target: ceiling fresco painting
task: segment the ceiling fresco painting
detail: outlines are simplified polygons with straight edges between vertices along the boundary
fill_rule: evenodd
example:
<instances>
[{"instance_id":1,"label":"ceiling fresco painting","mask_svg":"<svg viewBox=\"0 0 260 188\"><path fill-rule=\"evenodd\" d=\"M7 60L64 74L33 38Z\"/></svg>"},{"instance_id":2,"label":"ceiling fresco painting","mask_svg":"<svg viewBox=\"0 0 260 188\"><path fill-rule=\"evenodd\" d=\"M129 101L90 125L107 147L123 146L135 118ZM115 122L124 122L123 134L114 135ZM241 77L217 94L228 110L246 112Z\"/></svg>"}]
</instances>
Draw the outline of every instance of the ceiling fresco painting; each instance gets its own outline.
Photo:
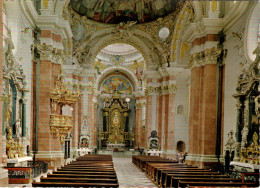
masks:
<instances>
[{"instance_id":1,"label":"ceiling fresco painting","mask_svg":"<svg viewBox=\"0 0 260 188\"><path fill-rule=\"evenodd\" d=\"M82 16L85 16L91 19L99 22L113 24L117 24L121 22L134 21L138 23L150 22L157 19L157 18L166 16L176 10L177 4L179 0L71 0L70 5L76 12Z\"/></svg>"},{"instance_id":2,"label":"ceiling fresco painting","mask_svg":"<svg viewBox=\"0 0 260 188\"><path fill-rule=\"evenodd\" d=\"M102 84L100 89L102 94L112 94L116 92L119 94L132 94L132 87L129 81L124 77L117 75L113 75L115 76L108 77Z\"/></svg>"},{"instance_id":3,"label":"ceiling fresco painting","mask_svg":"<svg viewBox=\"0 0 260 188\"><path fill-rule=\"evenodd\" d=\"M119 67L123 67L127 69L133 73L136 77L138 81L141 81L142 79L143 72L146 68L144 59L142 55L136 48L131 45L124 43L113 43L103 48L97 56L93 64L93 68L97 70L98 74L101 75L104 70L112 66Z\"/></svg>"}]
</instances>

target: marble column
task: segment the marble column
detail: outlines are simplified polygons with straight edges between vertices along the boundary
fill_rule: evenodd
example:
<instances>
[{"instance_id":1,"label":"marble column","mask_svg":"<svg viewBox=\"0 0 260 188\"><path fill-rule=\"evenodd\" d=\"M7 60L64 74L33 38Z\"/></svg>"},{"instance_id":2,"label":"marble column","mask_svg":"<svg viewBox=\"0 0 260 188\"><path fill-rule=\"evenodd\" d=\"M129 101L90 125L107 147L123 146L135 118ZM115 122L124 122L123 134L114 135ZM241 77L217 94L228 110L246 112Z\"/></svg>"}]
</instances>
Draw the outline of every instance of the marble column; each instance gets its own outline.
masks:
<instances>
[{"instance_id":1,"label":"marble column","mask_svg":"<svg viewBox=\"0 0 260 188\"><path fill-rule=\"evenodd\" d=\"M198 156L199 138L199 126L200 106L200 96L201 96L200 92L201 72L202 68L198 67L196 67L191 70L191 80L190 99L190 107L189 134L189 149L188 154L189 152L189 157L186 159L191 161L196 160L197 154Z\"/></svg>"},{"instance_id":2,"label":"marble column","mask_svg":"<svg viewBox=\"0 0 260 188\"><path fill-rule=\"evenodd\" d=\"M217 85L216 74L217 65L215 64L207 64L209 65L205 65L204 69L203 86L203 91L202 98L203 96L202 107L202 117L201 115L202 121L202 132L200 136L200 137L202 144L200 144L200 154L214 156L215 154L216 140L216 108L217 107L216 100Z\"/></svg>"},{"instance_id":3,"label":"marble column","mask_svg":"<svg viewBox=\"0 0 260 188\"><path fill-rule=\"evenodd\" d=\"M51 133L50 128L50 113L51 115L50 92L51 88L53 88L54 84L54 78L58 76L61 72L60 65L51 63L52 46L47 46L41 45L42 49L41 50L40 64L39 87L39 106L35 107L39 109L38 132L38 150L36 156L36 160L43 160L49 163L48 167L53 169L58 167L64 163L64 156L60 139L61 138Z\"/></svg>"},{"instance_id":4,"label":"marble column","mask_svg":"<svg viewBox=\"0 0 260 188\"><path fill-rule=\"evenodd\" d=\"M175 123L175 117L174 113L175 109L175 93L173 91L169 91L169 93L167 97L166 96L166 101L168 104L167 109L168 109L166 113L168 114L168 116L166 120L167 123L165 124L168 124L167 133L167 138L166 136L167 141L166 146L167 151L171 153L171 155L174 153L172 153L175 147L176 143L174 142L175 140L174 136L175 126L174 121Z\"/></svg>"},{"instance_id":5,"label":"marble column","mask_svg":"<svg viewBox=\"0 0 260 188\"><path fill-rule=\"evenodd\" d=\"M162 105L163 97L162 95L158 95L157 100L157 121L158 137L160 138L159 141L159 145L161 149L162 147L162 142L163 144L162 137L163 136L162 129L163 126L162 121L162 108L163 110Z\"/></svg>"},{"instance_id":6,"label":"marble column","mask_svg":"<svg viewBox=\"0 0 260 188\"><path fill-rule=\"evenodd\" d=\"M140 145L141 141L141 136L142 132L141 134L142 122L142 102L140 101L140 97L138 97L137 96L136 101L135 110L136 108L135 114L136 112L135 119L135 147L142 146Z\"/></svg>"}]
</instances>

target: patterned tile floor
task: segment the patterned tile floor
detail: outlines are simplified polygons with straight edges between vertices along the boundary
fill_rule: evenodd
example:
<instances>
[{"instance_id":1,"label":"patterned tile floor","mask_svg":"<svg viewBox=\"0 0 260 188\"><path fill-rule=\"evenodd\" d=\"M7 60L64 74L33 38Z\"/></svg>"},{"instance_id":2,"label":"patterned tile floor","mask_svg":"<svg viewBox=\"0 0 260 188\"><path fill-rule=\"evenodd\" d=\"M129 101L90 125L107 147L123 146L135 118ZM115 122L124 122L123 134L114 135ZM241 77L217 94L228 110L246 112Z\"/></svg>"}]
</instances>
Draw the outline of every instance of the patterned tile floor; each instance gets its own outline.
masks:
<instances>
[{"instance_id":1,"label":"patterned tile floor","mask_svg":"<svg viewBox=\"0 0 260 188\"><path fill-rule=\"evenodd\" d=\"M145 187L149 188L153 187L157 187L151 180L146 177L144 173L139 170L132 162L132 158L123 156L115 156L114 154L113 159L114 166L117 174L117 175L119 182L120 187L140 187L145 188Z\"/></svg>"}]
</instances>

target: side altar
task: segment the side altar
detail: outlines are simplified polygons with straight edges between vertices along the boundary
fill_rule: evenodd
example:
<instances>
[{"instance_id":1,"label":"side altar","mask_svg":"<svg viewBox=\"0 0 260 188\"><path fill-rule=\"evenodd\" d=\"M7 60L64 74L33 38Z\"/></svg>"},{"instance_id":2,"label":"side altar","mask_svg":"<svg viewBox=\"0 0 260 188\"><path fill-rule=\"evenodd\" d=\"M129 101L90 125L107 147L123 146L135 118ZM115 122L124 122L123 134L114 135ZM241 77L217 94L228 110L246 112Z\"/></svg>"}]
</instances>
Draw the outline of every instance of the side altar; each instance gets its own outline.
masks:
<instances>
[{"instance_id":1,"label":"side altar","mask_svg":"<svg viewBox=\"0 0 260 188\"><path fill-rule=\"evenodd\" d=\"M99 143L99 147L110 149L113 148L119 148L130 147L133 140L134 136L133 132L130 132L129 125L129 118L130 112L129 105L129 101L126 99L121 98L119 94L118 93L114 93L112 97L109 99L110 98L105 98L103 102L103 107L102 111L103 119L103 124L102 128L99 132L98 137Z\"/></svg>"}]
</instances>

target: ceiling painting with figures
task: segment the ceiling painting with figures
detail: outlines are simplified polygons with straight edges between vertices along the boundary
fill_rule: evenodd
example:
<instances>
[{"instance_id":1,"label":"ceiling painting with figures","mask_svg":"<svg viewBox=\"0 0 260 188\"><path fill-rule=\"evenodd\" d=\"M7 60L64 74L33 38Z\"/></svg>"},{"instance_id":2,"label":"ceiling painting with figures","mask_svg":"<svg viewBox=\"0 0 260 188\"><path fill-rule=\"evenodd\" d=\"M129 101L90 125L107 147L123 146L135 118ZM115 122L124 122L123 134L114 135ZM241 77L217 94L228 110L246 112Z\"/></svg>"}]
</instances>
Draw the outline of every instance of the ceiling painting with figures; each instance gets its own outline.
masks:
<instances>
[{"instance_id":1,"label":"ceiling painting with figures","mask_svg":"<svg viewBox=\"0 0 260 188\"><path fill-rule=\"evenodd\" d=\"M101 93L104 94L112 94L116 92L119 94L132 94L132 87L130 83L125 77L117 75L116 75L108 77L102 84L101 87Z\"/></svg>"}]
</instances>

